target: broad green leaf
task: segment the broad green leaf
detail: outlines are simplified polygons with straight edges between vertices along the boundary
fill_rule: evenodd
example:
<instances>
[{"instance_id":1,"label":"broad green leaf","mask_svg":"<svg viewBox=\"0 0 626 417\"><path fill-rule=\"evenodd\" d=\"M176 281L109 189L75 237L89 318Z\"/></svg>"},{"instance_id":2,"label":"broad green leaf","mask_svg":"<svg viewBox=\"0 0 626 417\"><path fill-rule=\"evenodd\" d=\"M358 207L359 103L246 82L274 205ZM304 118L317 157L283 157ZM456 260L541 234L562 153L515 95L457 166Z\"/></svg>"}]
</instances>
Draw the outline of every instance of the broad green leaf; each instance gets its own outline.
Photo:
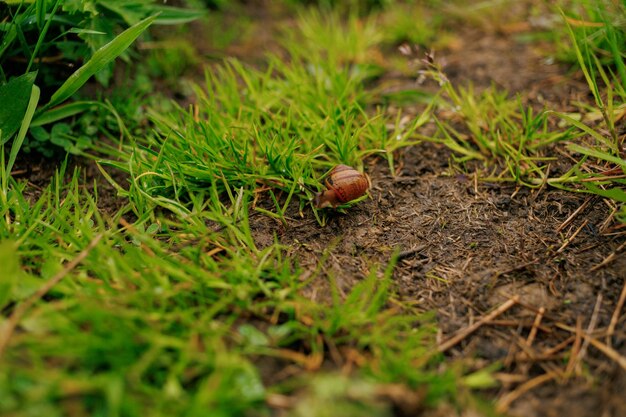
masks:
<instances>
[{"instance_id":1,"label":"broad green leaf","mask_svg":"<svg viewBox=\"0 0 626 417\"><path fill-rule=\"evenodd\" d=\"M28 105L31 92L36 76L36 72L31 72L15 78L0 87L0 128L3 132L3 138L1 144L3 144L10 139L19 128L23 120Z\"/></svg>"},{"instance_id":2,"label":"broad green leaf","mask_svg":"<svg viewBox=\"0 0 626 417\"><path fill-rule=\"evenodd\" d=\"M114 39L96 51L90 59L85 64L69 77L66 81L53 95L46 108L60 104L69 98L93 75L111 62L123 52L153 23L157 16L152 16L143 20L121 33Z\"/></svg>"},{"instance_id":3,"label":"broad green leaf","mask_svg":"<svg viewBox=\"0 0 626 417\"><path fill-rule=\"evenodd\" d=\"M10 154L6 169L6 177L10 176L11 171L28 130L39 100L40 94L40 90L36 85L32 85L30 98L27 109L22 121L19 132L12 145Z\"/></svg>"}]
</instances>

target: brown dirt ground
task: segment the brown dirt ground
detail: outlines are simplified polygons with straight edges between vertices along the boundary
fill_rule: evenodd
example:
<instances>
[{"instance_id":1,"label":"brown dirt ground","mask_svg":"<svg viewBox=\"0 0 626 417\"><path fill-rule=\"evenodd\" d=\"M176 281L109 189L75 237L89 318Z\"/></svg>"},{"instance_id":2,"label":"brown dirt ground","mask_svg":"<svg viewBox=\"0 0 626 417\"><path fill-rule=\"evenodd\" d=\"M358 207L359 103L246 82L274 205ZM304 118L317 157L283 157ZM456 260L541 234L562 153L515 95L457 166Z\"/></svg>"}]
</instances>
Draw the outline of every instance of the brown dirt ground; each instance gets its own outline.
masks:
<instances>
[{"instance_id":1,"label":"brown dirt ground","mask_svg":"<svg viewBox=\"0 0 626 417\"><path fill-rule=\"evenodd\" d=\"M606 222L612 210L603 199L546 188L531 190L508 185L475 182L473 176L453 172L449 166L450 152L435 145L425 143L399 152L396 173L391 173L385 161L366 160L366 169L372 180L371 198L345 213L331 214L327 226L319 227L309 211L302 220L294 210L286 228L263 215L251 219L258 246L271 245L276 234L305 268L315 268L329 245L335 246L324 268L336 275L344 292L365 275L374 262L386 262L397 246L403 253L394 273L397 294L404 300L416 302L423 310L437 311L441 342L462 331L516 295L520 303L465 337L445 352L451 360L461 360L475 370L495 362L503 363L498 375L502 387L484 394L514 416L626 416L626 372L581 335L584 328L596 336L594 340L626 357L626 314L619 315L612 338L606 335L626 281L626 257L623 253L624 234L620 234L612 221ZM548 64L535 45L516 42L514 34L475 28L466 30L455 49L439 55L447 75L455 84L470 81L482 88L493 83L514 93L519 92L529 104L569 111L571 101L588 99L584 84L568 75L564 67ZM23 161L15 167L36 186L48 182L51 172L45 160ZM111 211L120 205L114 191L93 167L87 169L87 178L99 178L102 209ZM325 283L317 282L310 290L310 297L325 297ZM454 415L458 412L444 408L430 413L436 416ZM568 224L563 223L589 199L588 203ZM593 269L613 254L614 259L603 267ZM412 79L399 77L397 83L413 83ZM250 55L244 48L238 55Z\"/></svg>"},{"instance_id":2,"label":"brown dirt ground","mask_svg":"<svg viewBox=\"0 0 626 417\"><path fill-rule=\"evenodd\" d=\"M612 337L606 335L626 280L626 257L622 254L624 236L610 218L611 205L599 198L547 188L531 190L510 185L475 182L472 175L455 174L449 167L450 152L435 145L425 143L398 153L398 169L392 174L384 161L371 159L366 169L373 182L372 198L344 214L332 214L326 227L319 227L309 212L302 220L294 210L287 229L267 217L256 216L252 224L259 246L272 244L275 234L290 247L304 268L314 269L329 246L335 245L325 267L334 275L345 292L366 273L374 262L387 262L393 249L400 247L402 258L394 272L397 293L403 300L416 302L425 310L436 310L443 342L471 325L516 295L520 303L480 328L446 351L447 356L477 369L498 361L503 365L497 376L503 387L486 395L512 416L626 416L626 374L617 363L581 337L582 329L590 330L597 340L625 357L626 351L625 315L621 314ZM572 100L589 100L584 83L566 74L567 67L550 65L534 45L516 42L512 35L473 29L461 36L462 44L442 55L446 73L453 83L473 82L479 88L493 84L521 95L530 105L570 111ZM310 297L326 298L325 283L317 282L310 290ZM616 251L614 260L603 267L593 269ZM444 407L433 415L453 415L457 413ZM585 207L567 224L566 220L585 203ZM414 81L397 79L398 85Z\"/></svg>"}]
</instances>

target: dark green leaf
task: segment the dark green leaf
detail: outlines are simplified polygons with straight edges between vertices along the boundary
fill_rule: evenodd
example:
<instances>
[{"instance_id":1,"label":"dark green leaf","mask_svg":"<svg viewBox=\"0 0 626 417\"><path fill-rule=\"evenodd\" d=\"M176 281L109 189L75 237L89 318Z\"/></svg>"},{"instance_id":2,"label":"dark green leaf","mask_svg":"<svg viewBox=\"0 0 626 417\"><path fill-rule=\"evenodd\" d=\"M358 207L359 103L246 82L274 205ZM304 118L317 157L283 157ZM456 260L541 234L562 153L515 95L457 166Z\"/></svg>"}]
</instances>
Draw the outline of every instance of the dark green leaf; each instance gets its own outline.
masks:
<instances>
[{"instance_id":1,"label":"dark green leaf","mask_svg":"<svg viewBox=\"0 0 626 417\"><path fill-rule=\"evenodd\" d=\"M110 63L130 46L137 38L142 33L155 21L156 15L145 19L121 33L114 39L95 52L91 58L85 64L69 77L66 81L53 95L46 107L51 107L60 104L72 96L90 77Z\"/></svg>"},{"instance_id":2,"label":"dark green leaf","mask_svg":"<svg viewBox=\"0 0 626 417\"><path fill-rule=\"evenodd\" d=\"M36 72L31 72L15 78L0 87L0 129L3 133L2 138L2 144L9 140L15 132L19 129L25 114L31 94L32 87L36 77Z\"/></svg>"}]
</instances>

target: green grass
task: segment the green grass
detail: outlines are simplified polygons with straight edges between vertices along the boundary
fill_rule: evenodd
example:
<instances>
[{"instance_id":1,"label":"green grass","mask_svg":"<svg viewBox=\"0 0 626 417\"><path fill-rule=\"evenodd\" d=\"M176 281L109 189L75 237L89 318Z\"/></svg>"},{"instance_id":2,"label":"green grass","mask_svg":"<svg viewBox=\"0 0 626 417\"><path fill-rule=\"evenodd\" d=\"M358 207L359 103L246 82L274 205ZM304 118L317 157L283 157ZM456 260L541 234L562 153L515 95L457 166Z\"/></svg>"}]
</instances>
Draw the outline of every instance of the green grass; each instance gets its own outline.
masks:
<instances>
[{"instance_id":1,"label":"green grass","mask_svg":"<svg viewBox=\"0 0 626 417\"><path fill-rule=\"evenodd\" d=\"M205 84L196 87L197 105L184 109L173 104L149 110L150 130L137 130L136 101L112 97L113 103L89 102L49 110L69 114L106 108L106 117L94 117L95 133L106 134L106 123L117 123L122 136L76 150L84 154L98 154L101 171L116 188L120 209L102 211L97 183L89 183L80 169L67 173L64 163L46 188L38 189L11 177L10 155L1 154L0 259L10 273L0 276L0 414L16 416L39 415L142 416L149 410L150 415L222 416L271 415L271 399L280 394L302 400L293 415L305 412L304 405L332 402L335 411L343 415L357 412L391 415L391 404L369 397L388 384L403 384L408 392L424 393L426 404L455 399L457 390L466 386L462 371L439 368L441 357L435 347L435 318L396 296L392 278L395 256L384 265L371 264L368 271L344 297L325 265L331 247L325 250L315 271L303 271L293 250L278 241L260 249L252 236L251 217L256 211L288 224L293 211L313 210L323 224L325 215L310 207L311 197L322 188L320 177L339 161L362 169L367 157L382 156L393 167L395 151L416 142L415 131L428 121L432 106L410 123L401 122L401 111L391 114L370 104L377 98L368 87L381 70L374 48L381 42L375 20L338 17L303 10L295 32L284 34L282 47L290 59L268 56L266 68L254 68L231 59L207 72ZM327 298L315 302L303 295L310 286L322 284L330 290ZM338 373L342 361L352 361L350 377ZM114 182L113 168L125 171L128 180ZM276 381L274 375L288 368L295 375ZM357 405L348 386L361 387Z\"/></svg>"},{"instance_id":2,"label":"green grass","mask_svg":"<svg viewBox=\"0 0 626 417\"><path fill-rule=\"evenodd\" d=\"M523 104L520 98L510 98L507 92L491 88L477 94L471 86L453 86L435 63L431 62L424 73L439 82L442 87L436 113L439 130L437 137L422 139L438 142L448 147L453 153L454 162L463 169L471 169L467 161L482 161L481 178L487 181L508 181L531 187L539 187L546 184L569 191L595 194L614 201L618 208L614 212L618 220L624 220L626 162L623 150L623 136L617 132L626 104L625 73L623 61L624 35L620 17L624 15L624 5L613 2L596 2L574 1L566 4L561 12L564 28L554 28L552 39L560 39L564 29L568 39L569 50L588 85L594 104L580 104L580 112L566 114L548 108L538 113ZM572 162L566 172L550 173L551 163L567 154Z\"/></svg>"},{"instance_id":3,"label":"green grass","mask_svg":"<svg viewBox=\"0 0 626 417\"><path fill-rule=\"evenodd\" d=\"M338 15L324 18L317 13L311 12L302 16L298 23L299 30L284 39L283 46L291 58L286 62L275 56L269 56L267 69L256 69L232 59L206 73L206 83L196 88L197 104L188 109L179 108L166 114L151 113L154 131L115 153L119 160L105 160L102 164L115 166L129 174L132 183L129 188L116 184L122 194L130 198L139 217L159 206L184 216L209 206L218 206L220 197L227 195L234 202L236 193L263 193L273 206L255 208L284 222L290 201L298 201L300 212L323 187L320 178L333 164L342 163L362 169L364 159L373 154L384 155L392 168L394 151L415 142L414 131L428 121L428 112L405 125L381 111L366 112L369 95L365 87L378 68L368 57L375 40L373 23L367 21L357 24L355 18L349 19L345 27L341 26Z\"/></svg>"},{"instance_id":4,"label":"green grass","mask_svg":"<svg viewBox=\"0 0 626 417\"><path fill-rule=\"evenodd\" d=\"M580 130L585 136L583 141L568 145L569 151L579 156L579 162L575 167L573 185L567 185L570 190L595 194L620 203L619 211L616 211L617 218L622 221L626 220L624 216L626 200L625 180L626 170L626 161L624 153L624 136L618 133L618 127L626 100L626 91L623 84L621 54L617 51L622 47L620 37L611 35L619 30L614 22L607 19L603 22L609 49L620 55L616 73L604 66L601 53L592 49L586 41L578 38L574 29L568 25L578 63L595 101L595 106L586 109L589 121L576 115L558 114L566 123ZM601 13L607 13L606 9Z\"/></svg>"},{"instance_id":5,"label":"green grass","mask_svg":"<svg viewBox=\"0 0 626 417\"><path fill-rule=\"evenodd\" d=\"M449 147L466 170L474 161L487 170L482 179L509 181L533 187L546 184L626 202L621 174L625 171L617 120L626 96L617 76L595 50L575 40L575 53L596 101L583 115L532 111L523 101L493 87L483 92L450 84L435 67L430 75L443 83L437 97L408 92L425 101L422 112L407 120L400 102L393 111L383 106L375 81L388 67L379 50L398 42L437 43L438 14L411 33L411 20L423 16L405 14L392 3L382 18L300 8L299 17L282 31L278 54L269 55L263 65L252 66L231 58L207 70L205 81L193 87L196 103L187 108L148 94L151 88L142 75L106 100L71 103L36 113L38 90L29 75L6 89L19 89L24 116L12 119L16 140L0 154L0 260L5 272L0 277L0 415L140 416L144 415L227 416L272 415L276 399L295 399L291 415L393 415L392 404L377 397L385 388L403 386L403 395L423 397L426 407L441 401L464 403L467 389L493 387L492 367L465 376L463 366L443 364L435 342L437 328L434 316L397 296L393 279L396 256L382 264L370 263L367 271L345 295L326 265L332 246L321 252L315 270L301 268L296 250L278 239L263 248L256 244L252 227L253 215L270 216L288 227L294 216L312 212L323 225L327 214L311 206L312 196L323 188L323 174L340 162L364 169L369 159L384 158L394 173L396 153L401 149L428 139ZM11 171L26 131L99 161L98 166L117 192L119 209L102 210L102 191L78 169L68 173L64 164L43 189L12 178ZM184 48L178 51L158 43L147 65L139 74L180 75L196 57ZM84 113L91 116L83 121L90 134L109 139L99 142L77 140L71 125L58 123L49 131L37 128ZM564 175L551 177L549 167L556 147L567 150L578 162ZM88 73L79 74L51 101L57 104L73 95ZM304 295L312 286L329 289L317 302ZM423 136L421 128L432 121L440 128L436 137ZM557 117L566 123L566 128L554 128ZM617 214L626 220L625 204ZM347 212L356 201L339 208Z\"/></svg>"},{"instance_id":6,"label":"green grass","mask_svg":"<svg viewBox=\"0 0 626 417\"><path fill-rule=\"evenodd\" d=\"M553 36L557 47L555 56L559 59L583 67L595 66L595 59L607 70L611 69L624 87L626 81L626 67L623 62L626 52L625 42L626 38L626 32L623 26L623 21L626 16L626 6L621 2L605 0L596 1L580 0L573 0L559 3L557 12L563 15L564 21L553 30ZM582 63L576 51L575 45L590 52L583 57Z\"/></svg>"},{"instance_id":7,"label":"green grass","mask_svg":"<svg viewBox=\"0 0 626 417\"><path fill-rule=\"evenodd\" d=\"M405 383L413 387L432 386L429 399L433 401L455 392L455 376L438 373L432 366L433 320L395 298L391 278L393 262L382 272L374 265L369 275L343 299L335 289L329 303L316 303L299 294L314 279L329 279L334 290L333 278L318 271L303 281L303 272L281 244L258 250L249 232L246 198L239 198L208 217L218 218L225 230L216 233L203 221L207 213L178 220L160 217L154 222L126 223L123 219L128 208L104 217L97 208L97 192L82 187L79 170L66 180L62 167L51 183L32 203L24 195L25 185L9 180L1 193L8 203L0 214L0 257L14 274L4 275L0 283L9 295L0 301L7 314L23 303L100 235L104 236L83 261L47 293L44 300L36 300L1 354L0 412L10 415L61 415L71 408L81 415L140 415L149 408L152 415L204 415L211 409L213 415L240 415L253 409L264 410L268 393L291 394L302 382L266 386L255 364L262 356L278 358L285 367L291 363L305 370L317 370L328 357L328 347L354 349L367 359L356 375L366 384ZM0 327L0 341L6 336L7 323Z\"/></svg>"},{"instance_id":8,"label":"green grass","mask_svg":"<svg viewBox=\"0 0 626 417\"><path fill-rule=\"evenodd\" d=\"M442 85L436 120L439 130L438 135L423 139L440 143L451 149L456 163L461 164L474 160L482 161L484 167L490 170L489 181L509 181L532 187L540 185L548 179L550 162L557 159L549 153L551 145L564 141L572 141L577 136L573 129L557 129L549 121L549 113L545 111L535 113L532 108L523 104L520 97L510 98L506 91L499 90L493 86L479 93L475 91L472 85L457 87L451 84L440 70L434 65L425 74L435 79Z\"/></svg>"}]
</instances>

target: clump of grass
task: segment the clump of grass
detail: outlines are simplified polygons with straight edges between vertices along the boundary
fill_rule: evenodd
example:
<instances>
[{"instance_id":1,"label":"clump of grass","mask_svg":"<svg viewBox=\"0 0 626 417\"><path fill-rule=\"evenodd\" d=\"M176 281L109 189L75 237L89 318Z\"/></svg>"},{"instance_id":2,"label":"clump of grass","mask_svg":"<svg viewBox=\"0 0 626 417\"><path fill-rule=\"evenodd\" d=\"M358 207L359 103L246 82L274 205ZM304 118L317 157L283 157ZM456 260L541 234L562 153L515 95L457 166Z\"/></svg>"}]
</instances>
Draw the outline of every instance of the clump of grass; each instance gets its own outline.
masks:
<instances>
[{"instance_id":1,"label":"clump of grass","mask_svg":"<svg viewBox=\"0 0 626 417\"><path fill-rule=\"evenodd\" d=\"M413 45L418 45L426 50L434 49L439 50L446 47L454 39L452 34L446 32L444 28L444 23L447 17L445 13L438 9L421 4L401 4L397 3L388 7L381 15L381 25L384 36L384 40L391 45L399 45L403 43L407 43Z\"/></svg>"},{"instance_id":2,"label":"clump of grass","mask_svg":"<svg viewBox=\"0 0 626 417\"><path fill-rule=\"evenodd\" d=\"M212 199L241 188L248 191L264 192L273 204L272 210L259 209L284 221L284 214L289 203L294 198L300 201L300 210L322 186L319 179L333 164L342 163L361 169L365 157L374 154L385 154L392 166L394 150L413 142L411 138L416 128L428 120L424 116L407 125L397 123L390 128L382 110L371 117L365 110L367 95L365 84L370 77L367 54L374 39L362 40L361 36L371 33L370 23L358 24L349 19L347 28L341 27L339 17L332 15L327 22L317 13L310 12L301 16L298 34L285 38L283 45L291 58L286 62L273 55L268 58L268 68L261 70L251 68L236 60L230 60L206 73L205 86L196 88L197 103L189 109L179 108L170 114L151 114L156 130L127 149L128 158L121 154L122 162L106 162L127 171L132 177L132 186L125 195L133 198L137 206L147 207L146 201L185 214L194 200Z\"/></svg>"},{"instance_id":3,"label":"clump of grass","mask_svg":"<svg viewBox=\"0 0 626 417\"><path fill-rule=\"evenodd\" d=\"M439 138L425 138L442 144L453 150L455 162L462 163L473 160L483 161L486 166L502 166L501 171L492 176L489 180L511 181L528 186L538 186L547 179L549 162L556 158L545 155L546 148L558 142L569 140L574 137L572 129L562 130L555 130L549 122L548 113L543 111L536 114L532 108L524 105L519 96L514 99L510 98L507 92L491 87L479 93L475 92L472 85L465 87L456 87L452 85L441 70L433 63L432 59L427 59L428 68L422 75L434 78L441 86L438 115L436 121L439 128Z\"/></svg>"},{"instance_id":4,"label":"clump of grass","mask_svg":"<svg viewBox=\"0 0 626 417\"><path fill-rule=\"evenodd\" d=\"M260 357L274 357L281 365L317 371L333 352L353 351L366 360L355 363L354 380L380 384L403 382L412 387L426 387L431 402L453 395L458 377L435 370L433 318L415 311L395 297L392 286L393 261L382 272L374 265L369 275L342 299L332 277L318 274L303 281L303 272L280 243L259 250L249 232L247 192L235 192L231 202L216 204L182 218L157 217L140 219L132 224L124 220L128 207L104 217L97 206L97 196L81 185L79 170L67 179L63 167L39 198L31 200L25 197L25 184L6 179L2 194L7 203L0 212L0 259L7 268L0 278L0 309L8 316L60 271L64 262L71 261L98 236L103 236L80 263L47 292L45 300L37 299L18 323L20 329L7 337L7 327L0 325L0 340L9 342L0 349L0 412L20 416L43 412L56 416L71 407L78 415L106 414L135 416L150 408L152 415L204 415L208 410L219 415L240 415L256 410L269 413L266 398L271 391L296 396L297 378L272 387L256 365ZM331 279L332 299L319 304L299 294L311 279ZM220 223L222 230L214 231L207 220Z\"/></svg>"},{"instance_id":5,"label":"clump of grass","mask_svg":"<svg viewBox=\"0 0 626 417\"><path fill-rule=\"evenodd\" d=\"M554 30L556 37L563 40L556 43L557 47L557 58L586 68L596 67L596 59L606 71L612 69L622 85L626 87L626 67L623 61L626 51L626 31L623 24L626 13L626 6L621 2L605 0L595 1L576 0L561 4L559 10L564 19L563 24ZM583 55L581 61L575 49L580 49L590 52Z\"/></svg>"},{"instance_id":6,"label":"clump of grass","mask_svg":"<svg viewBox=\"0 0 626 417\"><path fill-rule=\"evenodd\" d=\"M624 9L619 5L600 2L594 5L586 3L584 9L598 20L594 23L572 18L570 9L562 14L573 46L572 51L594 98L595 105L584 108L588 116L547 111L535 114L532 108L524 106L520 99L510 99L506 93L492 88L478 94L470 87L454 87L430 58L425 61L429 69L423 72L440 83L441 90L437 123L441 137L435 140L452 149L456 161L462 163L472 160L482 160L487 167L505 167L498 172L485 178L491 181L513 181L522 185L533 187L545 184L572 191L596 194L621 204L626 203L626 193L624 189L626 170L623 148L623 137L618 134L617 122L623 117L626 97L623 81L624 65L622 61L622 30L608 11L617 8L620 16ZM551 161L557 158L552 150L560 143L566 145L574 163L569 170L557 177L550 176L549 167ZM556 129L549 119L551 113L561 118L568 129ZM623 208L616 207L613 211L621 220Z\"/></svg>"},{"instance_id":7,"label":"clump of grass","mask_svg":"<svg viewBox=\"0 0 626 417\"><path fill-rule=\"evenodd\" d=\"M626 173L626 162L623 135L618 134L617 122L623 117L626 100L626 92L619 68L623 63L617 65L619 74L615 74L609 69L605 69L600 52L592 49L586 39L579 39L575 30L568 24L569 31L577 61L583 73L595 102L595 106L588 113L597 115L591 118L592 122L587 122L576 115L557 113L566 123L578 129L586 135L584 141L570 144L568 148L574 154L578 161L572 169L572 174L565 178L568 189L595 194L615 201L623 205L620 212L616 207L614 213L623 213L626 200L626 192L624 188ZM621 56L618 36L607 35L618 31L614 23L605 19L603 27L607 34L606 39L610 50ZM617 219L624 221L623 215L618 214Z\"/></svg>"}]
</instances>

